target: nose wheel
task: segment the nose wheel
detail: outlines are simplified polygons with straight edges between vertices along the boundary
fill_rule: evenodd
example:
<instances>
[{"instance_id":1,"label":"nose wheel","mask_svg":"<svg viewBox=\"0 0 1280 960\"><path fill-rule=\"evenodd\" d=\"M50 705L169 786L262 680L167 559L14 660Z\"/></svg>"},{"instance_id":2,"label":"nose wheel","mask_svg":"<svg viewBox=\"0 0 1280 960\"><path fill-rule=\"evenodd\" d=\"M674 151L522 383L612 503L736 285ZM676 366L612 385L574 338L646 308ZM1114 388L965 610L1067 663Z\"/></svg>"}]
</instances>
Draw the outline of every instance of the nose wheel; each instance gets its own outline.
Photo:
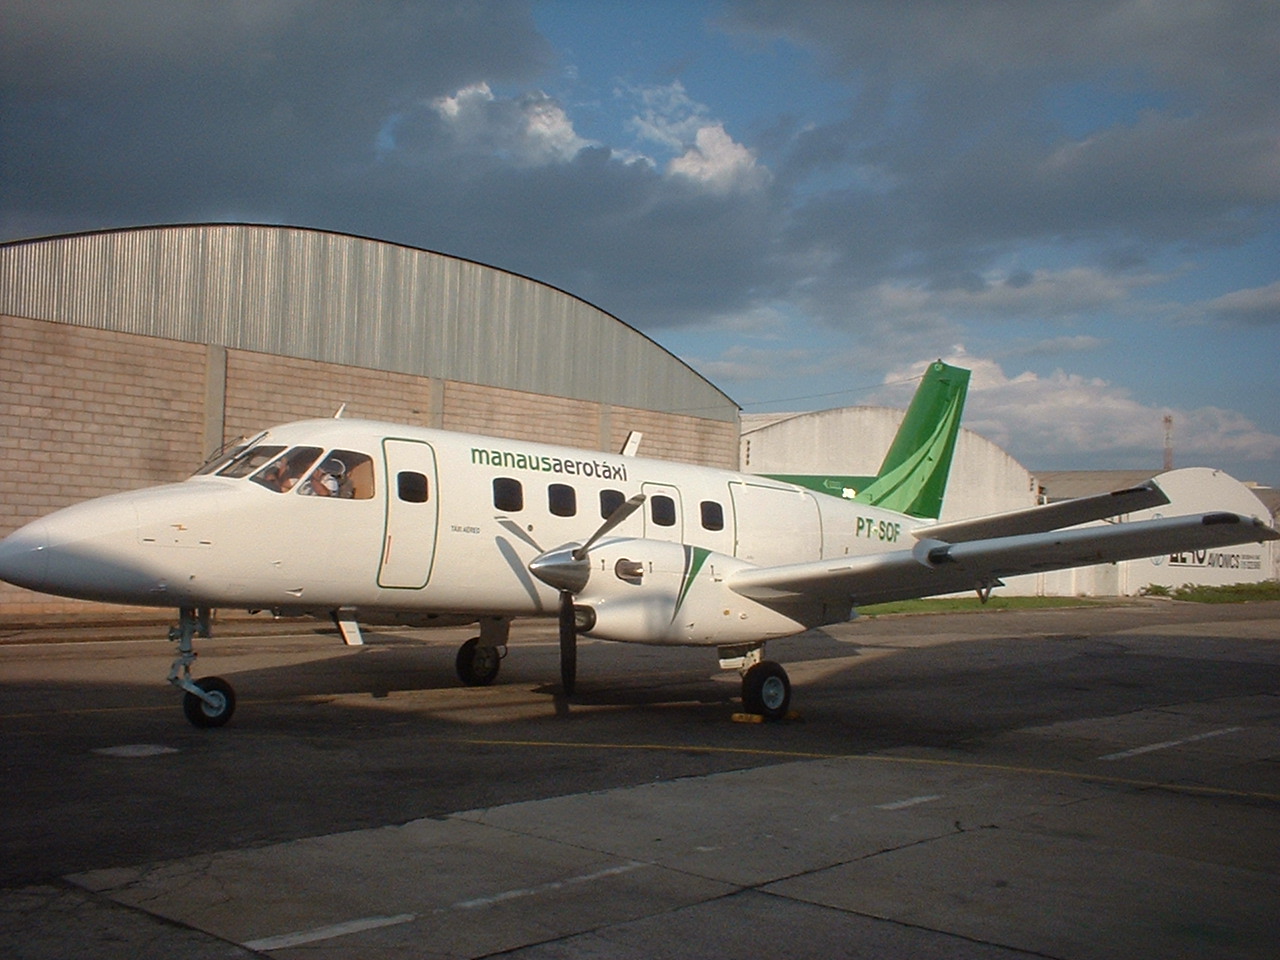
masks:
<instances>
[{"instance_id":1,"label":"nose wheel","mask_svg":"<svg viewBox=\"0 0 1280 960\"><path fill-rule=\"evenodd\" d=\"M230 719L235 707L235 696L231 685L220 677L207 677L193 683L202 693L187 692L183 699L183 707L186 718L196 727L205 728L221 727Z\"/></svg>"},{"instance_id":2,"label":"nose wheel","mask_svg":"<svg viewBox=\"0 0 1280 960\"><path fill-rule=\"evenodd\" d=\"M209 608L180 608L179 625L170 629L169 639L178 643L178 654L171 667L168 678L169 682L184 692L183 705L184 714L190 723L199 728L220 727L229 721L235 709L235 694L230 684L218 676L192 680L191 667L197 657L192 640L197 636L207 638L211 636Z\"/></svg>"},{"instance_id":3,"label":"nose wheel","mask_svg":"<svg viewBox=\"0 0 1280 960\"><path fill-rule=\"evenodd\" d=\"M474 637L462 644L458 651L455 663L456 671L462 682L469 686L485 686L491 684L498 675L502 660L506 653L505 645L499 647L483 643L481 637Z\"/></svg>"}]
</instances>

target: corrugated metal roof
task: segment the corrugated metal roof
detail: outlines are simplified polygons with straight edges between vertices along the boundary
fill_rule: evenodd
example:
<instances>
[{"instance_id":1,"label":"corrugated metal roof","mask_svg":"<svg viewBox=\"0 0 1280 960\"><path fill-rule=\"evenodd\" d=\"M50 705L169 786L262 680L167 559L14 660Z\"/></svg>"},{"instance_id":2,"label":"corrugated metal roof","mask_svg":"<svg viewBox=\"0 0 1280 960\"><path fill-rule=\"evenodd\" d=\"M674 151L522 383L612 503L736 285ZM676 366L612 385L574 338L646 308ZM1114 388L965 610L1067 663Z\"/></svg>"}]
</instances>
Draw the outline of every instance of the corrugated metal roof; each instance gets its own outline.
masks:
<instances>
[{"instance_id":1,"label":"corrugated metal roof","mask_svg":"<svg viewBox=\"0 0 1280 960\"><path fill-rule=\"evenodd\" d=\"M739 413L736 404L693 369L640 332L579 298L528 278L461 258L359 237L300 228L238 224L202 224L105 231L0 244L0 313L466 382L733 422Z\"/></svg>"}]
</instances>

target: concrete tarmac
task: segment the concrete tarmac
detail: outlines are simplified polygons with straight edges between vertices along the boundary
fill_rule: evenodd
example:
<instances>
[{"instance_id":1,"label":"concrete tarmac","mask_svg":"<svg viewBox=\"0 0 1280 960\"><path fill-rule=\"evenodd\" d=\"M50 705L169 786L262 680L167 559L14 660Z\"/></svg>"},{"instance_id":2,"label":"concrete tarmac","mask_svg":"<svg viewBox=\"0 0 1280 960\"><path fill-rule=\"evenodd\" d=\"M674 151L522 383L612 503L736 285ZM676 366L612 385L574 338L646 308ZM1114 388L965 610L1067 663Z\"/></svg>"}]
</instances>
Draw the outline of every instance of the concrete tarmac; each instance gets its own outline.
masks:
<instances>
[{"instance_id":1,"label":"concrete tarmac","mask_svg":"<svg viewBox=\"0 0 1280 960\"><path fill-rule=\"evenodd\" d=\"M503 671L491 688L461 688L452 660L467 631L367 631L364 648L344 648L334 630L314 624L229 621L199 645L199 676L220 675L236 686L240 706L228 727L190 728L164 679L173 654L162 627L0 629L0 956L22 960L57 958L409 957L640 958L772 955L793 958L1274 958L1280 896L1280 603L1210 606L1154 601L1118 607L867 619L769 645L792 677L795 721L736 723L738 677L717 671L713 651L582 642L577 695L560 697L554 627L518 623Z\"/></svg>"}]
</instances>

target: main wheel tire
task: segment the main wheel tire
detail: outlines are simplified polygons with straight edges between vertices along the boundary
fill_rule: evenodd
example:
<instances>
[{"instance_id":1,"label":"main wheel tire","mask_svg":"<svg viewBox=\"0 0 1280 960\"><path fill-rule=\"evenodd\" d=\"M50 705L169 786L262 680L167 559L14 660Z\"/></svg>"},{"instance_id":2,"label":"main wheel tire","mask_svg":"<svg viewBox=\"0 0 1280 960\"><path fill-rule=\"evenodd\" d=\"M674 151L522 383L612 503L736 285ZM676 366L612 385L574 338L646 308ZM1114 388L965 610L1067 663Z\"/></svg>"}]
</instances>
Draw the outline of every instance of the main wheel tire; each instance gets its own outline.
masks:
<instances>
[{"instance_id":1,"label":"main wheel tire","mask_svg":"<svg viewBox=\"0 0 1280 960\"><path fill-rule=\"evenodd\" d=\"M746 712L761 715L768 719L780 719L786 716L789 704L791 692L789 678L781 665L772 661L763 661L749 669L743 678L742 700Z\"/></svg>"},{"instance_id":2,"label":"main wheel tire","mask_svg":"<svg viewBox=\"0 0 1280 960\"><path fill-rule=\"evenodd\" d=\"M481 646L479 637L466 641L459 649L455 664L457 673L462 682L469 686L482 686L491 684L498 675L501 663L501 657L497 648L489 646Z\"/></svg>"},{"instance_id":3,"label":"main wheel tire","mask_svg":"<svg viewBox=\"0 0 1280 960\"><path fill-rule=\"evenodd\" d=\"M214 702L210 703L190 691L185 694L183 702L184 713L190 723L199 728L212 728L224 726L230 719L235 710L236 702L234 691L230 684L218 677L208 677L195 681L196 686L209 695Z\"/></svg>"}]
</instances>

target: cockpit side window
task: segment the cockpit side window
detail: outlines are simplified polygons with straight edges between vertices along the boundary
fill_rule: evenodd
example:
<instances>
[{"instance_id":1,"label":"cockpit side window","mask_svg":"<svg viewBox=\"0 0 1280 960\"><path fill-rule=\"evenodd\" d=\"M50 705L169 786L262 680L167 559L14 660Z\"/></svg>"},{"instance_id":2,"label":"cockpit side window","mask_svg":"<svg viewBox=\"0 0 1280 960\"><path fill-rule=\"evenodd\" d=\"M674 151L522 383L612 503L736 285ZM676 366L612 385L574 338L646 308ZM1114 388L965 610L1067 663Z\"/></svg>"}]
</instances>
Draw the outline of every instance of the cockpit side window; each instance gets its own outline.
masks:
<instances>
[{"instance_id":1,"label":"cockpit side window","mask_svg":"<svg viewBox=\"0 0 1280 960\"><path fill-rule=\"evenodd\" d=\"M292 490L321 453L321 447L296 447L274 460L251 477L254 481L274 491L283 493ZM228 472L223 475L233 475Z\"/></svg>"},{"instance_id":2,"label":"cockpit side window","mask_svg":"<svg viewBox=\"0 0 1280 960\"><path fill-rule=\"evenodd\" d=\"M346 450L332 450L324 455L300 488L301 495L327 497L339 499L371 499L374 494L374 470L371 458L365 454Z\"/></svg>"}]
</instances>

